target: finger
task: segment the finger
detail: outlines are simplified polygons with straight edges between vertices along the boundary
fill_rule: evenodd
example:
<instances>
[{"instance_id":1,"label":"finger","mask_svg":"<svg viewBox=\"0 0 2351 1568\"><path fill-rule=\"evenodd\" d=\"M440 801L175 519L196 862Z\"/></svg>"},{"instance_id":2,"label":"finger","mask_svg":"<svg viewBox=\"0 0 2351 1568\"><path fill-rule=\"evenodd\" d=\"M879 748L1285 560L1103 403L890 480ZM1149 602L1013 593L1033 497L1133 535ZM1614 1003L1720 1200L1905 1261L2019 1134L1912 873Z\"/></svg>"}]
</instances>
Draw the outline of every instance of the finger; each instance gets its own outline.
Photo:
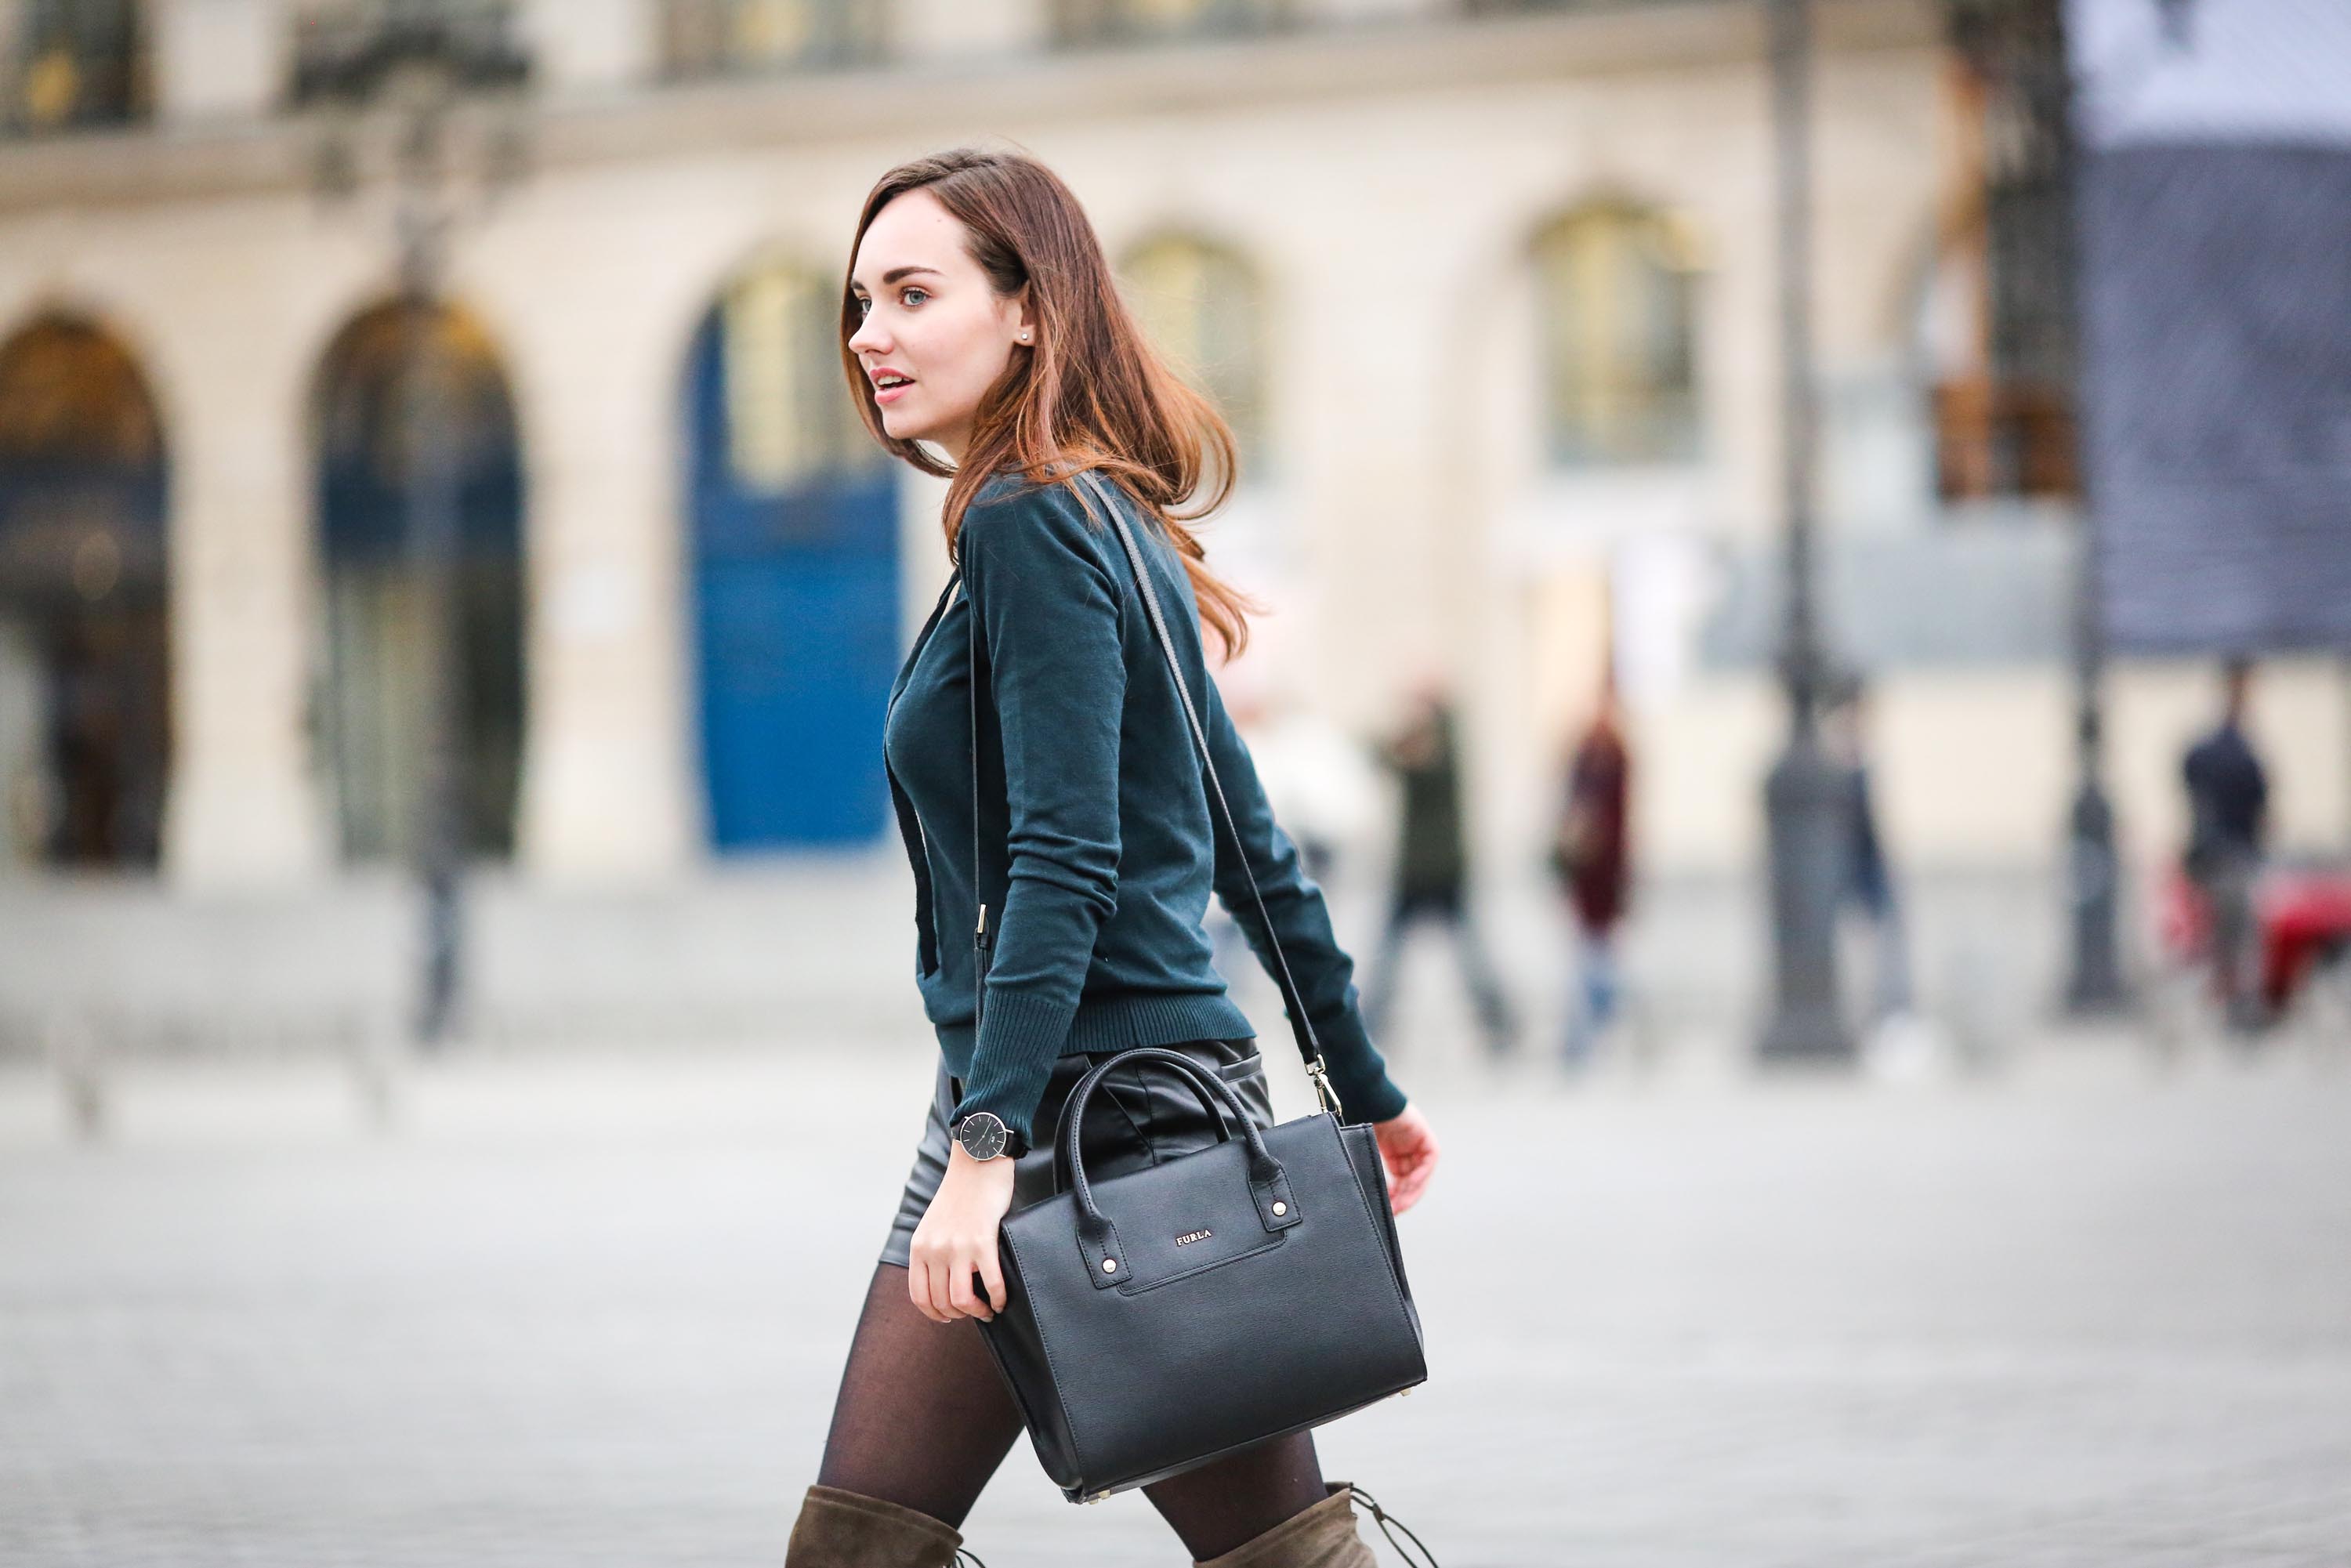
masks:
<instances>
[{"instance_id":1,"label":"finger","mask_svg":"<svg viewBox=\"0 0 2351 1568\"><path fill-rule=\"evenodd\" d=\"M935 1321L943 1324L952 1322L955 1315L949 1303L949 1289L946 1266L934 1260L926 1270L925 1281L928 1313Z\"/></svg>"},{"instance_id":2,"label":"finger","mask_svg":"<svg viewBox=\"0 0 2351 1568\"><path fill-rule=\"evenodd\" d=\"M979 1256L979 1269L988 1301L993 1312L1000 1312L1009 1300L1002 1270L998 1247L991 1243L984 1247Z\"/></svg>"},{"instance_id":3,"label":"finger","mask_svg":"<svg viewBox=\"0 0 2351 1568\"><path fill-rule=\"evenodd\" d=\"M983 1308L971 1288L977 1260L967 1256L958 1258L948 1269L949 1287L949 1304L957 1315L977 1317Z\"/></svg>"},{"instance_id":4,"label":"finger","mask_svg":"<svg viewBox=\"0 0 2351 1568\"><path fill-rule=\"evenodd\" d=\"M1428 1167L1425 1163L1416 1163L1403 1174L1393 1200L1393 1206L1399 1215L1417 1201L1426 1185Z\"/></svg>"},{"instance_id":5,"label":"finger","mask_svg":"<svg viewBox=\"0 0 2351 1568\"><path fill-rule=\"evenodd\" d=\"M929 1300L926 1264L918 1257L910 1260L907 1280L907 1289L910 1301L917 1311L926 1317L934 1316Z\"/></svg>"},{"instance_id":6,"label":"finger","mask_svg":"<svg viewBox=\"0 0 2351 1568\"><path fill-rule=\"evenodd\" d=\"M941 1323L950 1323L965 1314L955 1310L955 1266L944 1260L931 1265L931 1310Z\"/></svg>"},{"instance_id":7,"label":"finger","mask_svg":"<svg viewBox=\"0 0 2351 1568\"><path fill-rule=\"evenodd\" d=\"M1386 1197L1391 1214L1400 1215L1408 1208L1412 1200L1412 1190L1405 1173L1400 1169L1386 1172Z\"/></svg>"},{"instance_id":8,"label":"finger","mask_svg":"<svg viewBox=\"0 0 2351 1568\"><path fill-rule=\"evenodd\" d=\"M1409 1168L1409 1176L1424 1185L1436 1169L1440 1154L1433 1141L1424 1144L1415 1151Z\"/></svg>"}]
</instances>

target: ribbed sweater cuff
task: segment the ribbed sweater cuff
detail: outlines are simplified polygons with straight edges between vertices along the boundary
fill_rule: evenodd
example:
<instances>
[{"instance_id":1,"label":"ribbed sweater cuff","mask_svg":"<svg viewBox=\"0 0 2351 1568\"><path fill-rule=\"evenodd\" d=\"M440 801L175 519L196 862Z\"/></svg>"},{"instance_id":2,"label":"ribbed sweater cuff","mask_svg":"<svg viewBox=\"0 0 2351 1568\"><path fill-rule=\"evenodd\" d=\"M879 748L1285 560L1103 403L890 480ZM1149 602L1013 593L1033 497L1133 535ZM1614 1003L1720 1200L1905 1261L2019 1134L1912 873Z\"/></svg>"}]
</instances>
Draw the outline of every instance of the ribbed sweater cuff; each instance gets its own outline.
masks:
<instances>
[{"instance_id":1,"label":"ribbed sweater cuff","mask_svg":"<svg viewBox=\"0 0 2351 1568\"><path fill-rule=\"evenodd\" d=\"M1384 1071L1370 1079L1348 1079L1333 1067L1331 1073L1332 1086L1343 1104L1342 1119L1348 1124L1370 1123L1388 1120L1405 1110L1408 1099Z\"/></svg>"},{"instance_id":2,"label":"ribbed sweater cuff","mask_svg":"<svg viewBox=\"0 0 2351 1568\"><path fill-rule=\"evenodd\" d=\"M1343 1103L1343 1119L1350 1124L1384 1121L1402 1112L1408 1099L1386 1073L1384 1061L1363 1028L1359 1012L1350 1005L1338 1018L1318 1020L1316 1030L1332 1084Z\"/></svg>"},{"instance_id":3,"label":"ribbed sweater cuff","mask_svg":"<svg viewBox=\"0 0 2351 1568\"><path fill-rule=\"evenodd\" d=\"M1020 991L989 989L962 1099L956 1111L956 1120L982 1110L992 1112L1035 1146L1032 1121L1076 1013L1075 1005Z\"/></svg>"}]
</instances>

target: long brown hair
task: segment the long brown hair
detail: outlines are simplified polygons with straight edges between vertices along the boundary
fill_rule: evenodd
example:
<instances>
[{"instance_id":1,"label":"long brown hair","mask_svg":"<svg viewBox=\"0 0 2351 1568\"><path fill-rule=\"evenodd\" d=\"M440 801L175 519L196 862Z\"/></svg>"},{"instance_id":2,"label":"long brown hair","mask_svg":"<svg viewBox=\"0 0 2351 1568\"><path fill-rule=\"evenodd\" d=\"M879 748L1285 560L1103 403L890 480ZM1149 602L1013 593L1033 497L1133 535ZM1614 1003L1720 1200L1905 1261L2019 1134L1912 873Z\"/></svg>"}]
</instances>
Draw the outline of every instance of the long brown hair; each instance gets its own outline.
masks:
<instances>
[{"instance_id":1,"label":"long brown hair","mask_svg":"<svg viewBox=\"0 0 2351 1568\"><path fill-rule=\"evenodd\" d=\"M841 358L867 430L888 450L924 472L952 478L942 517L951 555L967 511L983 483L1003 472L1042 485L1091 469L1102 470L1165 526L1190 577L1203 621L1216 631L1228 657L1247 646L1247 614L1259 608L1205 569L1205 549L1188 526L1225 503L1236 480L1236 447L1230 429L1207 399L1182 382L1154 351L1124 306L1092 224L1069 187L1041 163L1018 152L962 148L911 161L885 173L865 199L851 249L852 259L878 213L896 197L925 188L965 226L971 254L1000 297L1028 288L1039 340L1032 350L1014 355L1005 373L982 397L963 465L951 468L914 442L887 435L868 375L847 342L862 325L855 297L843 278Z\"/></svg>"}]
</instances>

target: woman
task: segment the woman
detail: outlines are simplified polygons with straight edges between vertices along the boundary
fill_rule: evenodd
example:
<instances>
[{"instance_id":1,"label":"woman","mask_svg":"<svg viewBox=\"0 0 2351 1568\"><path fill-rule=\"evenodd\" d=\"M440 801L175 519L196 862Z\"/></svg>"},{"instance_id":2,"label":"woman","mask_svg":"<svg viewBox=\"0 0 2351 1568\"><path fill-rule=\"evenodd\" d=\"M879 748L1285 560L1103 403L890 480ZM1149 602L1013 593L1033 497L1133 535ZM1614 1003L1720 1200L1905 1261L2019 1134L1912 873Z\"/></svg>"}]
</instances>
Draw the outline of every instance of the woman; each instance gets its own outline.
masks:
<instances>
[{"instance_id":1,"label":"woman","mask_svg":"<svg viewBox=\"0 0 2351 1568\"><path fill-rule=\"evenodd\" d=\"M893 455L951 481L944 509L946 544L959 570L901 671L886 720L885 763L916 880L917 980L943 1053L925 1132L853 1338L820 1469L792 1532L788 1568L939 1568L960 1546L959 1524L1023 1427L977 1328L1005 1301L997 1228L1010 1208L1051 1194L1051 1139L1064 1098L1092 1061L1134 1045L1168 1045L1224 1076L1263 1125L1272 1118L1252 1030L1213 969L1202 922L1212 886L1242 922L1261 961L1272 952L1247 881L1252 869L1350 1120L1374 1120L1399 1214L1425 1189L1439 1151L1425 1120L1389 1080L1358 1016L1348 956L1335 943L1322 898L1278 827L1206 668L1198 617L1233 651L1244 641L1243 601L1207 573L1186 521L1219 505L1232 482L1233 442L1217 416L1153 357L1122 304L1092 228L1067 187L1032 159L969 150L916 161L886 174L863 204L843 301L844 364L867 426ZM1196 1559L1224 1568L1370 1564L1344 1485L1325 1487L1310 1433L1297 1433L1144 1489ZM1165 1075L1120 1072L1095 1101L1084 1127L1087 1170L1111 1176L1213 1141L1210 1114ZM1249 860L1246 868L1213 819L1178 697L1114 528L1091 515L1068 481L1084 468L1114 481L1150 565ZM997 938L976 1009L980 891Z\"/></svg>"}]
</instances>

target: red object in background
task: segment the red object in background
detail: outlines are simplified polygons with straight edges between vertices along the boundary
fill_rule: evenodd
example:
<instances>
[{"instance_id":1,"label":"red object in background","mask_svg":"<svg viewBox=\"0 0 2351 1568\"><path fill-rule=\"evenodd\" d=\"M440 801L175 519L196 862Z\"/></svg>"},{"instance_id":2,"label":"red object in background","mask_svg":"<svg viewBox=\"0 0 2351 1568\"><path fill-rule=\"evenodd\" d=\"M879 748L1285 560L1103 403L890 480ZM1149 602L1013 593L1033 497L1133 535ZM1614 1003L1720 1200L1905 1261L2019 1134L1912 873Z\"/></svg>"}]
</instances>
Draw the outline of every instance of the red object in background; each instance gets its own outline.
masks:
<instances>
[{"instance_id":1,"label":"red object in background","mask_svg":"<svg viewBox=\"0 0 2351 1568\"><path fill-rule=\"evenodd\" d=\"M2270 871L2263 875L2255 894L2255 912L2261 941L2261 988L2264 1004L2273 1015L2283 1009L2323 956L2351 945L2351 868ZM2158 941L2173 961L2183 966L2203 962L2209 956L2211 925L2210 907L2194 882L2175 865L2166 876L2159 891L2157 915Z\"/></svg>"},{"instance_id":2,"label":"red object in background","mask_svg":"<svg viewBox=\"0 0 2351 1568\"><path fill-rule=\"evenodd\" d=\"M2277 872L2264 877L2255 901L2262 942L2262 983L2263 999L2273 1013L2283 1009L2319 958L2351 943L2351 870Z\"/></svg>"}]
</instances>

